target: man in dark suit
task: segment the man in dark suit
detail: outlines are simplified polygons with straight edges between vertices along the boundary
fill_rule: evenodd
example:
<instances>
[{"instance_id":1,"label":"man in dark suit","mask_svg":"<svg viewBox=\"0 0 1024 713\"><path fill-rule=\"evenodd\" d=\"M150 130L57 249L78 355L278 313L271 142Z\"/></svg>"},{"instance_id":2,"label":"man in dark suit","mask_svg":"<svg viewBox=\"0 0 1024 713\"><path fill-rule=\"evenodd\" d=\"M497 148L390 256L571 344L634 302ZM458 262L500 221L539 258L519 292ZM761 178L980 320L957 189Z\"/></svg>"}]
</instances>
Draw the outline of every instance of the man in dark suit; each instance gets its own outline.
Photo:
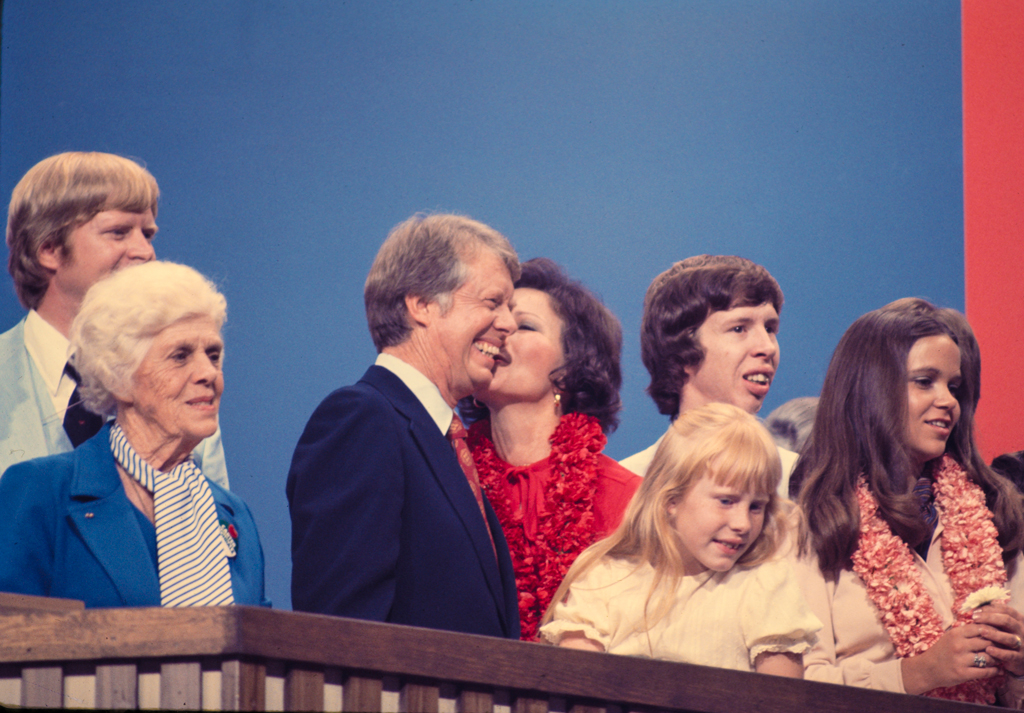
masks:
<instances>
[{"instance_id":1,"label":"man in dark suit","mask_svg":"<svg viewBox=\"0 0 1024 713\"><path fill-rule=\"evenodd\" d=\"M315 409L296 448L287 484L292 527L292 593L294 610L313 612L517 639L520 632L513 568L499 522L480 492L475 470L459 436L462 429L453 409L459 399L490 383L500 347L516 327L508 306L520 270L515 252L503 236L487 226L459 215L413 216L392 231L378 253L367 280L364 296L370 330L379 356L357 384L333 392Z\"/></svg>"}]
</instances>

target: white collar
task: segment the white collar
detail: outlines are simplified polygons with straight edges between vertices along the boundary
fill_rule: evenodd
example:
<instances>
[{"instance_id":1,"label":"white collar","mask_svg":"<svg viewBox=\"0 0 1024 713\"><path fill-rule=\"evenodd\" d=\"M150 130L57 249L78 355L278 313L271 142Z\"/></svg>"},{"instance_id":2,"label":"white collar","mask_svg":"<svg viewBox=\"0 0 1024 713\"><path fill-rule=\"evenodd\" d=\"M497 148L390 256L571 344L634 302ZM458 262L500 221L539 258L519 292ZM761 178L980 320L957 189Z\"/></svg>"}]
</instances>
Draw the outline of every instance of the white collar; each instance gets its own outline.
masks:
<instances>
[{"instance_id":1,"label":"white collar","mask_svg":"<svg viewBox=\"0 0 1024 713\"><path fill-rule=\"evenodd\" d=\"M60 386L68 356L70 344L68 339L44 319L34 310L30 310L25 320L24 331L26 349L40 372L51 397L55 397Z\"/></svg>"},{"instance_id":2,"label":"white collar","mask_svg":"<svg viewBox=\"0 0 1024 713\"><path fill-rule=\"evenodd\" d=\"M424 407L443 435L446 435L453 418L454 412L441 395L437 386L432 382L420 371L394 355L380 352L377 357L375 364L389 370L397 376L417 398Z\"/></svg>"}]
</instances>

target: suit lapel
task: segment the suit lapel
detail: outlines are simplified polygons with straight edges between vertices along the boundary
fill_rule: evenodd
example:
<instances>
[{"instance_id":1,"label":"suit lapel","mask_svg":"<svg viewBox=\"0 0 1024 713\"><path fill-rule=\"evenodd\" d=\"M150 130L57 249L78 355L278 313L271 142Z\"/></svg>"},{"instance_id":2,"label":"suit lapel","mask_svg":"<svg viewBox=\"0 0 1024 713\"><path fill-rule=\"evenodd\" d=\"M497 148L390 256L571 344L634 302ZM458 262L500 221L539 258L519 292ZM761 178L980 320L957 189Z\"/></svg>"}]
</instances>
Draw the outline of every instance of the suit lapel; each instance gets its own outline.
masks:
<instances>
[{"instance_id":1,"label":"suit lapel","mask_svg":"<svg viewBox=\"0 0 1024 713\"><path fill-rule=\"evenodd\" d=\"M421 403L397 376L382 367L372 366L362 379L381 392L408 421L410 434L420 450L436 481L462 522L473 546L504 628L508 630L508 614L505 610L503 589L498 565L487 526L471 488L451 446ZM496 536L500 537L500 529Z\"/></svg>"},{"instance_id":2,"label":"suit lapel","mask_svg":"<svg viewBox=\"0 0 1024 713\"><path fill-rule=\"evenodd\" d=\"M427 430L422 423L410 422L410 433L424 455L435 478L463 522L471 539L493 594L500 600L500 581L496 558L487 526L471 488L449 442L436 431L436 427L431 420L429 427L434 428L434 432Z\"/></svg>"},{"instance_id":3,"label":"suit lapel","mask_svg":"<svg viewBox=\"0 0 1024 713\"><path fill-rule=\"evenodd\" d=\"M94 437L75 450L75 472L71 493L72 501L68 509L68 518L86 546L113 582L123 601L160 601L160 589L157 573L149 566L137 566L141 562L149 564L151 556L130 503L125 494L109 446L109 423Z\"/></svg>"}]
</instances>

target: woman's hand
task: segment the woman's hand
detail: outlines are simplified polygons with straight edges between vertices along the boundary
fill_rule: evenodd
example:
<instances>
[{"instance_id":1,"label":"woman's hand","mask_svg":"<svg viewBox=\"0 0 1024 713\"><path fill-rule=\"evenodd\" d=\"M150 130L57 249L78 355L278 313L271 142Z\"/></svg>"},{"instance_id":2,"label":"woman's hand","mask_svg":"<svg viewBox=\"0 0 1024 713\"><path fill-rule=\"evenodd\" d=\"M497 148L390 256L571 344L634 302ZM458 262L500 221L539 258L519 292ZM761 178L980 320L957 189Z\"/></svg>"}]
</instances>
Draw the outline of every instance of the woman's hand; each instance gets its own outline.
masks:
<instances>
[{"instance_id":1,"label":"woman's hand","mask_svg":"<svg viewBox=\"0 0 1024 713\"><path fill-rule=\"evenodd\" d=\"M907 693L918 694L937 688L956 685L968 680L989 678L1000 674L999 663L988 651L992 641L981 634L985 628L979 624L968 624L947 630L928 650L919 655L902 659L902 671L904 687ZM984 658L987 665L983 668L976 667L975 662L979 656Z\"/></svg>"},{"instance_id":2,"label":"woman's hand","mask_svg":"<svg viewBox=\"0 0 1024 713\"><path fill-rule=\"evenodd\" d=\"M1021 645L1024 640L1024 616L1014 608L1002 602L997 602L981 607L974 612L974 623L980 626L981 636L989 643L984 652L992 657L996 663L1012 675L1019 677L1024 675L1024 652Z\"/></svg>"}]
</instances>

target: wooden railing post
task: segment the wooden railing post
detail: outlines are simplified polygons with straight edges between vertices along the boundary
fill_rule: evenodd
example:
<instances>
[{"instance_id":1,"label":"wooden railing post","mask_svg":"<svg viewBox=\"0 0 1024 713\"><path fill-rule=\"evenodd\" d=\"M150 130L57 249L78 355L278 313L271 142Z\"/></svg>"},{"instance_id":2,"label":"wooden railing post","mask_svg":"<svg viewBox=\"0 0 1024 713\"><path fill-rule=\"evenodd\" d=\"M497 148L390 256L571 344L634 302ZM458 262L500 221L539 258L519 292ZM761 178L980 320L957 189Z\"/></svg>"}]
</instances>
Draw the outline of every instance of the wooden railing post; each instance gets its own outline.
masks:
<instances>
[{"instance_id":1,"label":"wooden railing post","mask_svg":"<svg viewBox=\"0 0 1024 713\"><path fill-rule=\"evenodd\" d=\"M285 684L285 711L324 711L324 673L322 669L315 669L303 667L292 667L287 674Z\"/></svg>"}]
</instances>

